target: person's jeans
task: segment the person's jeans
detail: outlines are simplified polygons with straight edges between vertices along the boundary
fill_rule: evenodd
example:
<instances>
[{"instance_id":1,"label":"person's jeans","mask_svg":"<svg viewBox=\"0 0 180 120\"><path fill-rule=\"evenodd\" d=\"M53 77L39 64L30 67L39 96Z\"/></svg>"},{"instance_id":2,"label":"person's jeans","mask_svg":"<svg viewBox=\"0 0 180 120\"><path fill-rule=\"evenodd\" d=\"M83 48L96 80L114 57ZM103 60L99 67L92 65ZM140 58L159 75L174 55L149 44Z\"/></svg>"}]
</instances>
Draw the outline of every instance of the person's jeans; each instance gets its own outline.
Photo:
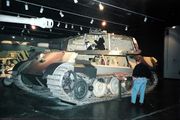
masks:
<instances>
[{"instance_id":1,"label":"person's jeans","mask_svg":"<svg viewBox=\"0 0 180 120\"><path fill-rule=\"evenodd\" d=\"M131 93L131 103L135 103L134 104L136 103L136 99L139 91L140 94L140 98L139 101L142 105L144 103L144 99L146 86L147 82L147 78L143 77L139 77L137 78L133 81L133 85Z\"/></svg>"}]
</instances>

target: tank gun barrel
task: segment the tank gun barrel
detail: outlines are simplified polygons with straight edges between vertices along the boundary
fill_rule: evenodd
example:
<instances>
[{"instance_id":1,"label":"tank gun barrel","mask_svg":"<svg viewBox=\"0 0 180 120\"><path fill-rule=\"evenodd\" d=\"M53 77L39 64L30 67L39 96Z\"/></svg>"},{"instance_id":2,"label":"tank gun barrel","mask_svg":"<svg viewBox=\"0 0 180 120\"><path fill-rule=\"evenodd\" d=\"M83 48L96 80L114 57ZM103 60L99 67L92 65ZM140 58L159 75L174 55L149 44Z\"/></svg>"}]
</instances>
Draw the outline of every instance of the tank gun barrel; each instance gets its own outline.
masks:
<instances>
[{"instance_id":1,"label":"tank gun barrel","mask_svg":"<svg viewBox=\"0 0 180 120\"><path fill-rule=\"evenodd\" d=\"M31 18L21 17L17 17L13 16L5 15L0 14L0 21L3 22L15 23L24 24L28 24L38 26L42 28L52 28L54 23L52 19L44 18L45 17L41 18Z\"/></svg>"}]
</instances>

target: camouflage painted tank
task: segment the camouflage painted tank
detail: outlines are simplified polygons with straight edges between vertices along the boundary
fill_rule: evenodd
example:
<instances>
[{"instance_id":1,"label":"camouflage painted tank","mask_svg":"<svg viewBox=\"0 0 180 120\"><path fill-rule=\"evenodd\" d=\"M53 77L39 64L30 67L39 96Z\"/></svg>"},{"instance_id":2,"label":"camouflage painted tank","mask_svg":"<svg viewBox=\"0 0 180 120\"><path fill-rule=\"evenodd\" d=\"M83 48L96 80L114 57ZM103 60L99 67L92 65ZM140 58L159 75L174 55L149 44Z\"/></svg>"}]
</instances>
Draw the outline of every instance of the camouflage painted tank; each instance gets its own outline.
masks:
<instances>
[{"instance_id":1,"label":"camouflage painted tank","mask_svg":"<svg viewBox=\"0 0 180 120\"><path fill-rule=\"evenodd\" d=\"M0 78L7 78L11 77L12 70L17 63L19 62L28 60L29 56L28 52L24 50L25 51L4 51L0 52Z\"/></svg>"},{"instance_id":2,"label":"camouflage painted tank","mask_svg":"<svg viewBox=\"0 0 180 120\"><path fill-rule=\"evenodd\" d=\"M62 45L67 47L62 51L52 51L44 52L40 54L32 59L25 62L19 63L14 67L13 72L13 76L12 78L15 84L20 88L28 92L41 96L48 98L59 98L63 102L71 104L80 105L110 100L118 98L121 93L121 97L129 96L131 92L132 80L132 72L134 67L136 63L134 57L142 52L140 51L137 42L134 37L129 37L121 35L107 34L85 34L77 37L69 38L67 44ZM156 85L158 80L154 70L157 62L155 58L151 57L144 57L144 59L152 70L152 78L149 82L147 92L151 91Z\"/></svg>"}]
</instances>

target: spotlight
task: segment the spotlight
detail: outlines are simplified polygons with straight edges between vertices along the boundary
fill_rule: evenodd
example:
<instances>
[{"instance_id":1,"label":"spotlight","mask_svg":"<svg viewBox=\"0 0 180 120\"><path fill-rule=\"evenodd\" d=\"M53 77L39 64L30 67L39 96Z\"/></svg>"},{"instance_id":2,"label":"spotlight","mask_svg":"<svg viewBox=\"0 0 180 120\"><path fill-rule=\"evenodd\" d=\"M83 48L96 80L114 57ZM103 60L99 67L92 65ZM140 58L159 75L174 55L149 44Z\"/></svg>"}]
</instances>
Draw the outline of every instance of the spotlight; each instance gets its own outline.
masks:
<instances>
[{"instance_id":1,"label":"spotlight","mask_svg":"<svg viewBox=\"0 0 180 120\"><path fill-rule=\"evenodd\" d=\"M0 30L4 30L5 28L5 26L4 26L0 28L2 29Z\"/></svg>"},{"instance_id":2,"label":"spotlight","mask_svg":"<svg viewBox=\"0 0 180 120\"><path fill-rule=\"evenodd\" d=\"M74 0L75 5L77 2L78 4L78 0Z\"/></svg>"},{"instance_id":3,"label":"spotlight","mask_svg":"<svg viewBox=\"0 0 180 120\"><path fill-rule=\"evenodd\" d=\"M6 6L9 7L10 5L10 0L6 0Z\"/></svg>"},{"instance_id":4,"label":"spotlight","mask_svg":"<svg viewBox=\"0 0 180 120\"><path fill-rule=\"evenodd\" d=\"M144 17L144 22L147 22L147 17Z\"/></svg>"},{"instance_id":5,"label":"spotlight","mask_svg":"<svg viewBox=\"0 0 180 120\"><path fill-rule=\"evenodd\" d=\"M60 22L58 22L57 27L61 26L60 25Z\"/></svg>"},{"instance_id":6,"label":"spotlight","mask_svg":"<svg viewBox=\"0 0 180 120\"><path fill-rule=\"evenodd\" d=\"M36 26L35 25L31 25L31 29L34 30L36 29Z\"/></svg>"},{"instance_id":7,"label":"spotlight","mask_svg":"<svg viewBox=\"0 0 180 120\"><path fill-rule=\"evenodd\" d=\"M59 13L61 17L64 17L64 13L63 15L62 11L61 9Z\"/></svg>"},{"instance_id":8,"label":"spotlight","mask_svg":"<svg viewBox=\"0 0 180 120\"><path fill-rule=\"evenodd\" d=\"M99 6L99 10L102 11L104 10L104 7L100 1Z\"/></svg>"},{"instance_id":9,"label":"spotlight","mask_svg":"<svg viewBox=\"0 0 180 120\"><path fill-rule=\"evenodd\" d=\"M75 28L74 27L73 23L71 26L71 29Z\"/></svg>"},{"instance_id":10,"label":"spotlight","mask_svg":"<svg viewBox=\"0 0 180 120\"><path fill-rule=\"evenodd\" d=\"M30 30L27 30L27 33L30 34Z\"/></svg>"},{"instance_id":11,"label":"spotlight","mask_svg":"<svg viewBox=\"0 0 180 120\"><path fill-rule=\"evenodd\" d=\"M52 29L49 29L50 32L52 32Z\"/></svg>"},{"instance_id":12,"label":"spotlight","mask_svg":"<svg viewBox=\"0 0 180 120\"><path fill-rule=\"evenodd\" d=\"M93 17L90 22L90 24L93 24L94 20Z\"/></svg>"},{"instance_id":13,"label":"spotlight","mask_svg":"<svg viewBox=\"0 0 180 120\"><path fill-rule=\"evenodd\" d=\"M172 29L175 29L176 27L177 26L172 26Z\"/></svg>"},{"instance_id":14,"label":"spotlight","mask_svg":"<svg viewBox=\"0 0 180 120\"><path fill-rule=\"evenodd\" d=\"M26 3L25 5L25 9L26 11L29 10L28 4Z\"/></svg>"},{"instance_id":15,"label":"spotlight","mask_svg":"<svg viewBox=\"0 0 180 120\"><path fill-rule=\"evenodd\" d=\"M28 28L26 27L28 26L24 25L24 29Z\"/></svg>"},{"instance_id":16,"label":"spotlight","mask_svg":"<svg viewBox=\"0 0 180 120\"><path fill-rule=\"evenodd\" d=\"M15 39L17 37L13 36L12 35L12 39Z\"/></svg>"},{"instance_id":17,"label":"spotlight","mask_svg":"<svg viewBox=\"0 0 180 120\"><path fill-rule=\"evenodd\" d=\"M128 31L128 26L126 24L125 31Z\"/></svg>"},{"instance_id":18,"label":"spotlight","mask_svg":"<svg viewBox=\"0 0 180 120\"><path fill-rule=\"evenodd\" d=\"M65 24L65 28L68 28L68 24Z\"/></svg>"},{"instance_id":19,"label":"spotlight","mask_svg":"<svg viewBox=\"0 0 180 120\"><path fill-rule=\"evenodd\" d=\"M80 29L82 32L83 29L81 25Z\"/></svg>"},{"instance_id":20,"label":"spotlight","mask_svg":"<svg viewBox=\"0 0 180 120\"><path fill-rule=\"evenodd\" d=\"M26 30L22 29L21 33L25 33L23 32Z\"/></svg>"},{"instance_id":21,"label":"spotlight","mask_svg":"<svg viewBox=\"0 0 180 120\"><path fill-rule=\"evenodd\" d=\"M43 13L44 9L41 5L40 12L41 13Z\"/></svg>"},{"instance_id":22,"label":"spotlight","mask_svg":"<svg viewBox=\"0 0 180 120\"><path fill-rule=\"evenodd\" d=\"M101 25L104 27L108 24L107 23L106 21L102 21Z\"/></svg>"}]
</instances>

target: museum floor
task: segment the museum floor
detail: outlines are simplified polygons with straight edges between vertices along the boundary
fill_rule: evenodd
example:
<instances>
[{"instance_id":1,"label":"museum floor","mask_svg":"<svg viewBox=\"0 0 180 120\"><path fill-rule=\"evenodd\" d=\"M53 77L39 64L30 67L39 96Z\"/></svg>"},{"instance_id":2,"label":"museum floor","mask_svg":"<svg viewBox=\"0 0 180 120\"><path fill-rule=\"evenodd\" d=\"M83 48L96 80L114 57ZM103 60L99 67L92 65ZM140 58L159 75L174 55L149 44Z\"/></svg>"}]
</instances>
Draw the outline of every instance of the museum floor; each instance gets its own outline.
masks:
<instances>
[{"instance_id":1,"label":"museum floor","mask_svg":"<svg viewBox=\"0 0 180 120\"><path fill-rule=\"evenodd\" d=\"M100 103L91 104L78 107L66 106L62 105L58 105L51 100L43 99L36 96L30 95L15 87L16 86L8 87L4 87L0 83L0 119L9 120L17 120L15 119L22 120L48 120L52 119L63 120L180 120L180 80L163 79L160 81L163 81L153 92L146 95L145 102L144 106L138 106L140 105L132 106L130 103L130 97L115 100L106 102Z\"/></svg>"}]
</instances>

